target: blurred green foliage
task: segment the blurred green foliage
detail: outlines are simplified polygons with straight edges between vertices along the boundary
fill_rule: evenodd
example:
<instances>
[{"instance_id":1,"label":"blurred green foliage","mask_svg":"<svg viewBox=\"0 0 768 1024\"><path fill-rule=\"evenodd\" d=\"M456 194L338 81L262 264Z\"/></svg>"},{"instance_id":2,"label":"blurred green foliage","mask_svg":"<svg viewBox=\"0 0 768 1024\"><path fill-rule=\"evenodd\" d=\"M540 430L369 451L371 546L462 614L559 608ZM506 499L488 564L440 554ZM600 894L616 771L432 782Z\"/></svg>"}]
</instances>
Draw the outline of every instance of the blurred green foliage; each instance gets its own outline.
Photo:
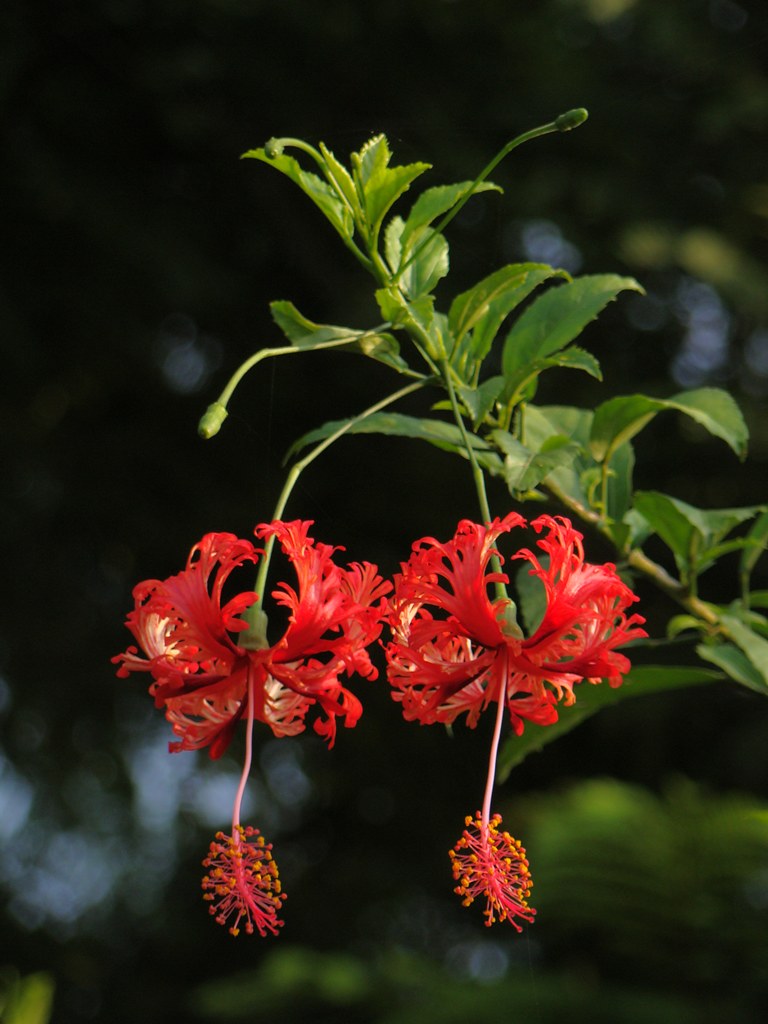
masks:
<instances>
[{"instance_id":1,"label":"blurred green foliage","mask_svg":"<svg viewBox=\"0 0 768 1024\"><path fill-rule=\"evenodd\" d=\"M2 968L0 972L0 1020L5 1024L48 1024L50 1019L54 990L53 979L47 974L40 972L22 977L12 968Z\"/></svg>"}]
</instances>

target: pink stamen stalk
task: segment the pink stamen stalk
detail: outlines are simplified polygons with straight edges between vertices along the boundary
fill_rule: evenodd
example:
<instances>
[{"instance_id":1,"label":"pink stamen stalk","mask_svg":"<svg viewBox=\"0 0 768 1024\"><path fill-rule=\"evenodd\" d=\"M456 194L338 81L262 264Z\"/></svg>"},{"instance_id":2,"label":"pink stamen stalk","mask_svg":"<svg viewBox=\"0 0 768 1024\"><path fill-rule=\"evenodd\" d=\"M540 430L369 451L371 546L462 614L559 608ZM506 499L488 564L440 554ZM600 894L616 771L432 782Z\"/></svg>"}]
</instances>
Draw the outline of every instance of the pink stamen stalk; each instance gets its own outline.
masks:
<instances>
[{"instance_id":1,"label":"pink stamen stalk","mask_svg":"<svg viewBox=\"0 0 768 1024\"><path fill-rule=\"evenodd\" d=\"M245 756L241 775L233 806L232 825L232 834L235 835L240 824L241 805L245 790L250 774L252 763L253 730L254 722L254 691L253 668L249 665L247 691L247 712L245 746Z\"/></svg>"},{"instance_id":2,"label":"pink stamen stalk","mask_svg":"<svg viewBox=\"0 0 768 1024\"><path fill-rule=\"evenodd\" d=\"M462 897L464 906L469 906L479 895L486 898L485 923L488 927L497 921L509 921L518 932L522 930L517 918L531 923L536 911L527 904L532 884L525 848L507 832L499 830L503 820L498 813L491 817L490 808L496 769L498 751L506 701L506 673L500 677L497 712L492 740L482 812L465 818L465 828L460 839L449 853L454 879L457 884L454 891Z\"/></svg>"},{"instance_id":3,"label":"pink stamen stalk","mask_svg":"<svg viewBox=\"0 0 768 1024\"><path fill-rule=\"evenodd\" d=\"M505 710L506 682L506 675L500 675L499 684L499 691L497 699L497 710L489 757L488 770L482 809L482 818L483 828L487 829L490 818L490 808L495 779L498 751Z\"/></svg>"},{"instance_id":4,"label":"pink stamen stalk","mask_svg":"<svg viewBox=\"0 0 768 1024\"><path fill-rule=\"evenodd\" d=\"M228 929L233 936L239 935L241 919L247 933L252 934L256 929L262 937L269 932L276 934L284 922L277 916L286 898L282 890L277 866L272 857L272 845L265 842L258 829L240 824L241 805L252 763L252 741L254 718L254 684L252 674L249 670L247 696L248 701L245 758L233 808L231 836L219 832L210 846L208 855L202 863L209 870L202 882L205 899L211 902L210 911L218 923L224 925L234 916L234 922Z\"/></svg>"}]
</instances>

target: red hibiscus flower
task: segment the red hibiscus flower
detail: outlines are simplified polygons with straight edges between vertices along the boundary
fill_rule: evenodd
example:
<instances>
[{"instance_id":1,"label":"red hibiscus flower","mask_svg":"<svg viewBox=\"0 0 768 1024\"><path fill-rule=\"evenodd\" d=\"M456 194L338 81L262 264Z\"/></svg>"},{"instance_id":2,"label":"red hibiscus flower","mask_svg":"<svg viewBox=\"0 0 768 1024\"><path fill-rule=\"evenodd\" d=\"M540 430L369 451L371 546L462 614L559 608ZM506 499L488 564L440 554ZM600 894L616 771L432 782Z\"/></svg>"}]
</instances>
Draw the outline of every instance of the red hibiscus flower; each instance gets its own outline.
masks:
<instances>
[{"instance_id":1,"label":"red hibiscus flower","mask_svg":"<svg viewBox=\"0 0 768 1024\"><path fill-rule=\"evenodd\" d=\"M453 539L444 544L427 537L413 545L413 554L396 577L389 618L394 638L387 650L389 680L408 720L449 723L465 712L469 726L475 726L481 711L490 703L503 698L516 733L522 732L524 718L546 726L557 720L555 702L574 703L574 685L585 679L595 683L605 678L616 687L630 667L628 659L614 648L644 634L641 616L626 616L626 609L637 598L616 573L614 566L585 564L581 536L566 519L541 516L531 524L537 532L547 531L537 545L548 558L547 563L527 548L511 556L531 563L530 573L542 581L546 599L544 617L528 639L509 620L510 601L503 595L491 596L490 587L510 582L505 574L492 571L491 562L499 536L526 522L514 512L485 526L462 520Z\"/></svg>"},{"instance_id":2,"label":"red hibiscus flower","mask_svg":"<svg viewBox=\"0 0 768 1024\"><path fill-rule=\"evenodd\" d=\"M276 934L284 922L278 917L285 899L271 847L254 827L240 825L241 804L252 761L252 733L255 720L267 724L277 737L302 732L307 711L314 706L321 714L314 727L333 746L337 718L354 727L363 709L358 699L342 684L340 676L357 673L371 679L377 677L366 648L379 637L388 583L383 582L374 565L355 563L344 569L335 564L333 547L314 542L308 533L311 522L276 522L255 527L258 538L278 541L297 574L296 588L280 582L271 595L287 612L287 624L280 639L270 646L266 638L266 620L254 591L243 591L225 602L223 592L233 571L246 563L255 563L261 553L248 541L223 533L208 534L192 549L184 571L165 580L147 580L134 589L135 607L126 621L138 644L115 658L119 677L142 671L151 675L150 691L158 708L163 709L178 739L169 745L172 752L208 747L213 759L223 754L241 717L245 720L245 757L233 808L231 833L218 832L203 863L207 870L201 886L211 914L235 936L242 931Z\"/></svg>"},{"instance_id":3,"label":"red hibiscus flower","mask_svg":"<svg viewBox=\"0 0 768 1024\"><path fill-rule=\"evenodd\" d=\"M523 548L511 557L530 563L530 574L541 581L545 601L542 620L527 639L522 633L505 587L508 582L496 544L499 537L526 522L517 512L484 526L462 520L453 539L445 544L428 537L414 544L411 557L396 577L388 615L393 637L387 648L388 677L405 718L425 724L450 723L464 713L471 728L491 703L497 708L482 811L466 819L464 833L450 853L456 890L466 906L484 896L486 924L507 920L520 931L517 919L532 921L536 911L527 904L532 882L524 848L508 832L500 830L501 816L490 811L500 733L505 714L519 735L526 720L545 726L557 721L556 702L574 703L574 687L584 680L618 686L631 663L615 648L645 635L642 616L626 614L629 606L637 599L612 566L585 563L581 536L567 519L543 515L530 524L542 537L536 542L541 554Z\"/></svg>"},{"instance_id":4,"label":"red hibiscus flower","mask_svg":"<svg viewBox=\"0 0 768 1024\"><path fill-rule=\"evenodd\" d=\"M296 590L281 582L271 596L288 611L288 623L280 640L269 646L263 637L254 639L244 615L258 599L253 591L244 591L224 603L223 590L233 570L247 562L256 562L260 552L249 542L224 533L207 534L191 551L185 570L163 581L148 580L134 589L135 608L126 621L138 644L115 658L120 676L147 671L152 677L150 688L157 707L163 709L178 739L169 746L172 751L207 748L214 759L226 750L238 722L248 710L248 693L253 692L253 718L268 725L276 736L293 735L303 730L306 713L313 706L322 714L313 727L333 745L338 717L349 727L355 725L362 711L359 700L342 684L340 676L357 673L372 679L377 675L365 649L380 635L383 596L387 589L372 564L355 564L344 570L333 561L334 548L314 542L308 533L311 522L277 522L256 527L258 538L276 537L299 578Z\"/></svg>"}]
</instances>

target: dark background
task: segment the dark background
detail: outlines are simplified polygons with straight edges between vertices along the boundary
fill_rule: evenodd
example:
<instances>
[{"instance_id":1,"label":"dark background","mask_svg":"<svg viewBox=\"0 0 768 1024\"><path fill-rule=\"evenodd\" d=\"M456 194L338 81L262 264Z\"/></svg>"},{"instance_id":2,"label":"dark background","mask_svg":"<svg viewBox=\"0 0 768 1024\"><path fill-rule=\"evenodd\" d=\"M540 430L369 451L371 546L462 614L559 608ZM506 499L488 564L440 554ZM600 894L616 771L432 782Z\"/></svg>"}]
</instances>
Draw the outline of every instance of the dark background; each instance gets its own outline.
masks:
<instances>
[{"instance_id":1,"label":"dark background","mask_svg":"<svg viewBox=\"0 0 768 1024\"><path fill-rule=\"evenodd\" d=\"M768 798L768 714L761 697L727 684L622 704L526 761L496 797L508 826L523 837L533 861L541 919L520 938L503 927L490 932L451 895L446 851L481 798L489 725L453 735L403 724L382 683L364 685L365 718L328 753L313 736L278 742L262 735L247 817L272 838L290 896L279 940L233 939L207 919L198 895L200 862L212 832L228 823L240 751L214 765L203 755L166 755L167 730L138 681L116 681L109 659L129 642L123 624L135 582L179 571L191 544L212 529L249 535L255 522L270 519L289 441L322 421L356 413L396 386L386 369L348 355L307 355L264 364L239 388L222 435L205 444L195 435L198 417L234 369L257 348L281 343L266 304L287 297L312 319L361 327L379 322L368 279L309 202L283 177L238 155L278 134L325 141L341 158L384 130L399 162L430 161L429 185L471 178L510 137L577 105L591 110L579 131L538 140L516 152L493 175L506 192L477 197L450 228L452 275L438 293L444 300L504 263L531 257L585 273L613 271L637 276L648 292L615 302L583 339L604 365L605 384L552 373L540 399L581 405L635 390L662 396L707 383L728 387L741 405L753 437L746 464L668 415L639 438L636 481L708 508L765 500L768 381L768 6L729 0L452 0L284 0L98 0L53 4L8 2L0 12L2 122L2 505L4 603L0 637L0 883L5 895L0 962L55 979L54 1021L162 1022L182 1020L453 1021L503 1005L512 1020L757 1021L768 992L768 844L749 834L755 806ZM304 475L286 514L316 520L315 535L392 573L416 536L446 536L476 509L466 469L450 456L403 441L348 438ZM732 564L703 588L721 602L738 596ZM662 625L671 609L642 589L648 619ZM501 512L510 500L497 488L490 501Z\"/></svg>"}]
</instances>

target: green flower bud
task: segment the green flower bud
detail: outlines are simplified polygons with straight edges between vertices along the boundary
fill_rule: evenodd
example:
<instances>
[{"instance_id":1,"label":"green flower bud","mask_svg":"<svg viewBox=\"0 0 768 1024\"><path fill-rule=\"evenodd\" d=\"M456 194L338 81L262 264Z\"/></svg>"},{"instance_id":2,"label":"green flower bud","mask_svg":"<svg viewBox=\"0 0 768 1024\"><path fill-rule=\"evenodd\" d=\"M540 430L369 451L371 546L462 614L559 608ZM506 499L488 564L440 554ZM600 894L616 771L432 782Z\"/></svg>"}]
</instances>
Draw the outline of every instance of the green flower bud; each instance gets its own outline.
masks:
<instances>
[{"instance_id":1,"label":"green flower bud","mask_svg":"<svg viewBox=\"0 0 768 1024\"><path fill-rule=\"evenodd\" d=\"M217 434L228 414L227 410L220 402L215 402L209 406L199 422L198 429L199 435L205 439L209 439Z\"/></svg>"},{"instance_id":2,"label":"green flower bud","mask_svg":"<svg viewBox=\"0 0 768 1024\"><path fill-rule=\"evenodd\" d=\"M273 159L282 154L284 149L284 146L281 140L276 138L272 138L264 145L264 150L265 154L269 159Z\"/></svg>"},{"instance_id":3,"label":"green flower bud","mask_svg":"<svg viewBox=\"0 0 768 1024\"><path fill-rule=\"evenodd\" d=\"M563 132L572 130L582 124L588 117L588 111L584 108L576 108L559 115L555 120L555 126L557 130Z\"/></svg>"}]
</instances>

